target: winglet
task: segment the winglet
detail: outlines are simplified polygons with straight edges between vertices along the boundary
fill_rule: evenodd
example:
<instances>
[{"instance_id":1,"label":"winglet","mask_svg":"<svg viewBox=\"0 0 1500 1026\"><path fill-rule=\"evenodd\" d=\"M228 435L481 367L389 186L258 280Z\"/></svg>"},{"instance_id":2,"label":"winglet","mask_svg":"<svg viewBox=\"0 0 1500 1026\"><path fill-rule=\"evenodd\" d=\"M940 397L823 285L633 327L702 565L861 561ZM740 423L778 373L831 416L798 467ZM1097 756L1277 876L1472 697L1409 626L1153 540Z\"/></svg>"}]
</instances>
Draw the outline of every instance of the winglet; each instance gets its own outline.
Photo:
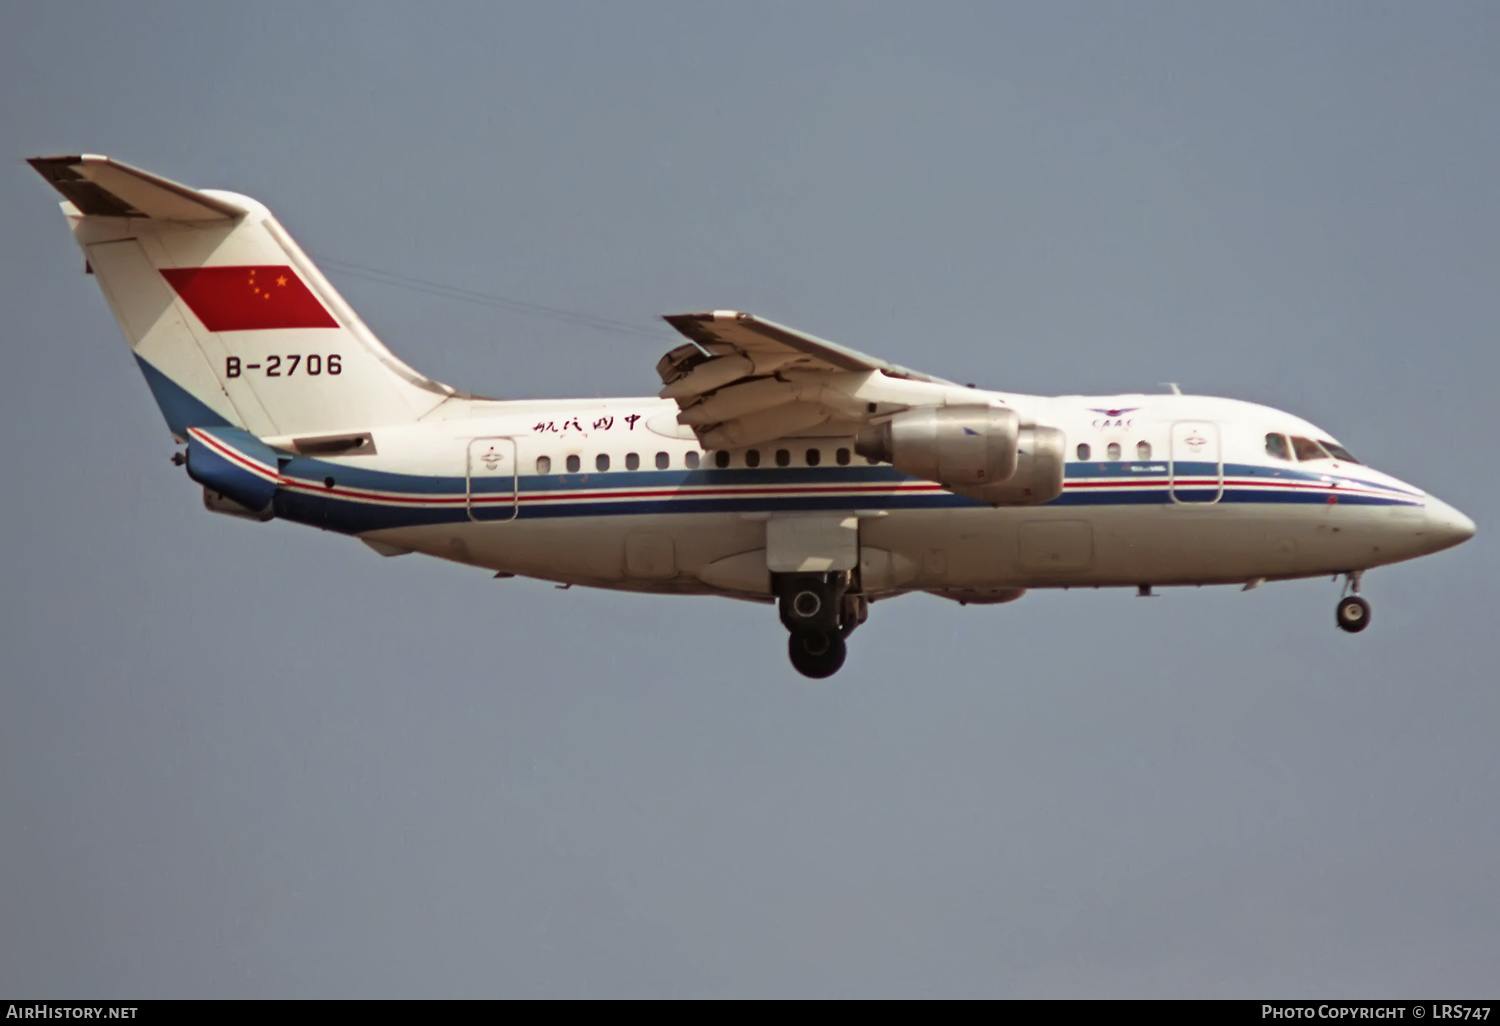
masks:
<instances>
[{"instance_id":1,"label":"winglet","mask_svg":"<svg viewBox=\"0 0 1500 1026\"><path fill-rule=\"evenodd\" d=\"M28 163L85 216L146 218L155 220L196 222L233 219L247 212L231 203L100 155L80 155L29 158Z\"/></svg>"}]
</instances>

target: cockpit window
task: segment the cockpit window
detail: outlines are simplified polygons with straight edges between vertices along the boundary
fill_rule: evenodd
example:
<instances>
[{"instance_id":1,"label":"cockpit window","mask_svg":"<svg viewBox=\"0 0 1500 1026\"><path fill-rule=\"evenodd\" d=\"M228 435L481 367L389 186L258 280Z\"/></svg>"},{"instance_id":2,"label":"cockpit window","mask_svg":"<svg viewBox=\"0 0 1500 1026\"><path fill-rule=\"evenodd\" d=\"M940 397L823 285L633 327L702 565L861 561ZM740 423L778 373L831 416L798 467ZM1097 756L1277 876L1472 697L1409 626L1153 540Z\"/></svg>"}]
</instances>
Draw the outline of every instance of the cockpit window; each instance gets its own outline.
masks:
<instances>
[{"instance_id":1,"label":"cockpit window","mask_svg":"<svg viewBox=\"0 0 1500 1026\"><path fill-rule=\"evenodd\" d=\"M1342 461L1358 464L1361 462L1346 449L1329 440L1319 440L1322 447L1336 459Z\"/></svg>"},{"instance_id":2,"label":"cockpit window","mask_svg":"<svg viewBox=\"0 0 1500 1026\"><path fill-rule=\"evenodd\" d=\"M1292 454L1286 438L1280 434L1272 433L1265 436L1266 453L1276 458L1284 460L1292 460Z\"/></svg>"},{"instance_id":3,"label":"cockpit window","mask_svg":"<svg viewBox=\"0 0 1500 1026\"><path fill-rule=\"evenodd\" d=\"M1313 440L1294 436L1291 440L1298 461L1309 461L1330 458L1327 452Z\"/></svg>"}]
</instances>

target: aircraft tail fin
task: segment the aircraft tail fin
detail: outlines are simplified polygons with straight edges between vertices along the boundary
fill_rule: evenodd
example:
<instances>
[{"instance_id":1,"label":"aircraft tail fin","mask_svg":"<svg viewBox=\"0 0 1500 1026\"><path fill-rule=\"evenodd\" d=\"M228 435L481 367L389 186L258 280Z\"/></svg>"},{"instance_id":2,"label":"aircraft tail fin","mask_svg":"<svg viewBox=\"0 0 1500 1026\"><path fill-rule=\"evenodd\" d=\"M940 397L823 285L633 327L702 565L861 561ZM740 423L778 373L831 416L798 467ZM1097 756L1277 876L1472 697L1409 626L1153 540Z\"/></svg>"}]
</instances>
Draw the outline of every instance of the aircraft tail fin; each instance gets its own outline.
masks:
<instances>
[{"instance_id":1,"label":"aircraft tail fin","mask_svg":"<svg viewBox=\"0 0 1500 1026\"><path fill-rule=\"evenodd\" d=\"M29 163L67 199L62 205L88 263L129 343L175 438L186 441L188 427L232 426L265 437L330 432L415 421L457 393L419 374L387 350L262 204L243 196L215 190L196 190L98 155L33 158Z\"/></svg>"}]
</instances>

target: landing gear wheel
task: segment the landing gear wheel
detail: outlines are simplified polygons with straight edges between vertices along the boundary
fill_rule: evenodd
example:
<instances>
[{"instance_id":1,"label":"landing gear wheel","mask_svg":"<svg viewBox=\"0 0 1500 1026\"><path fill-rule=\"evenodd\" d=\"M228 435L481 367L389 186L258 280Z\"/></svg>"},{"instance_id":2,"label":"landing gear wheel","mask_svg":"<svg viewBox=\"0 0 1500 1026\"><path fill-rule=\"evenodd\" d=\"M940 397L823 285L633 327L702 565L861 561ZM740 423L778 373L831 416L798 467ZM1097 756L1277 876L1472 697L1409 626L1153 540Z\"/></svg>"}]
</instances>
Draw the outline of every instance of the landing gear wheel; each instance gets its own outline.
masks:
<instances>
[{"instance_id":1,"label":"landing gear wheel","mask_svg":"<svg viewBox=\"0 0 1500 1026\"><path fill-rule=\"evenodd\" d=\"M1368 625L1370 617L1370 604L1360 596L1347 596L1340 601L1337 607L1336 618L1338 627L1347 632L1356 633L1364 630Z\"/></svg>"},{"instance_id":2,"label":"landing gear wheel","mask_svg":"<svg viewBox=\"0 0 1500 1026\"><path fill-rule=\"evenodd\" d=\"M814 631L800 631L790 634L788 646L790 660L797 671L807 677L815 679L827 678L839 670L845 661L847 650L844 639L836 632Z\"/></svg>"}]
</instances>

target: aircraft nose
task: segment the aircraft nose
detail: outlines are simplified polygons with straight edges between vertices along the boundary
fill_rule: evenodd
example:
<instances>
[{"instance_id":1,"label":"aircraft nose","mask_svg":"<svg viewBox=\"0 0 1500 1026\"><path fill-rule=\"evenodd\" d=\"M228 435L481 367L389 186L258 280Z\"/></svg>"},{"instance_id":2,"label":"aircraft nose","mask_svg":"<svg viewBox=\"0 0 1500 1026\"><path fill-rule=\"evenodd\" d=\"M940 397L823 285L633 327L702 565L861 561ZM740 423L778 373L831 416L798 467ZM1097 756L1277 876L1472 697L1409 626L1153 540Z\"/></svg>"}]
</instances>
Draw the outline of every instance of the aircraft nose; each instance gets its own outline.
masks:
<instances>
[{"instance_id":1,"label":"aircraft nose","mask_svg":"<svg viewBox=\"0 0 1500 1026\"><path fill-rule=\"evenodd\" d=\"M1470 518L1453 507L1437 499L1429 498L1426 505L1425 518L1425 528L1434 543L1433 551L1438 551L1455 546L1472 538L1476 532L1476 525Z\"/></svg>"}]
</instances>

